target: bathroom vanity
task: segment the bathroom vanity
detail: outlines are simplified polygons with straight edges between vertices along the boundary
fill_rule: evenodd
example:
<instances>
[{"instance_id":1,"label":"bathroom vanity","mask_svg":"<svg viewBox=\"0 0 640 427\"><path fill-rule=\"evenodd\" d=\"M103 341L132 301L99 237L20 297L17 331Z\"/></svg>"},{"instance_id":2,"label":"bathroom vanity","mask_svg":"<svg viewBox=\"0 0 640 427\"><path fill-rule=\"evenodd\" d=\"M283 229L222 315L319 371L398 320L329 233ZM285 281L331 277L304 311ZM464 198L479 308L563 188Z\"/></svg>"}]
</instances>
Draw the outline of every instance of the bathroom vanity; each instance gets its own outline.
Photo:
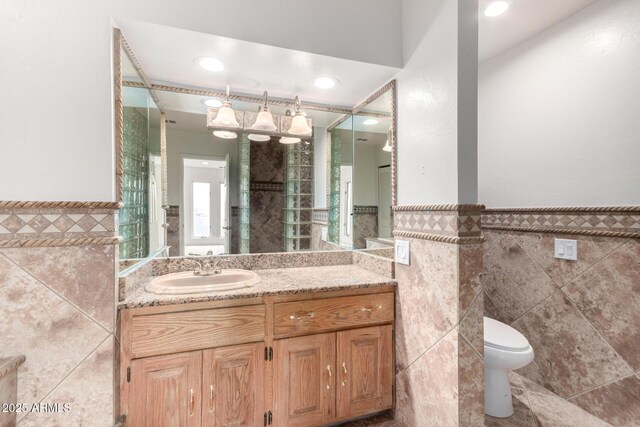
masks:
<instances>
[{"instance_id":1,"label":"bathroom vanity","mask_svg":"<svg viewBox=\"0 0 640 427\"><path fill-rule=\"evenodd\" d=\"M125 426L183 425L188 426L262 426L322 426L391 409L393 402L393 365L394 280L351 265L255 271L263 281L250 288L210 294L171 296L150 294L142 289L135 292L120 305L120 413L126 416Z\"/></svg>"}]
</instances>

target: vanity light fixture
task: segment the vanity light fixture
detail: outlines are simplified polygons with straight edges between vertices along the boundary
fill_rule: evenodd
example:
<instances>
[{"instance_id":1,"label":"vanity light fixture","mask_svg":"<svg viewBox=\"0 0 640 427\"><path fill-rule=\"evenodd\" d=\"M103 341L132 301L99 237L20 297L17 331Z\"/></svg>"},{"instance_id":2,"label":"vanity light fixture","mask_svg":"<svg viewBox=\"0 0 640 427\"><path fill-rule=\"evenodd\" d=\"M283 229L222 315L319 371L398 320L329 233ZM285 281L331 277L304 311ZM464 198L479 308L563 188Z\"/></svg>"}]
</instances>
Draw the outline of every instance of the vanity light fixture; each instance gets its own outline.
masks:
<instances>
[{"instance_id":1,"label":"vanity light fixture","mask_svg":"<svg viewBox=\"0 0 640 427\"><path fill-rule=\"evenodd\" d=\"M248 137L249 140L259 142L265 142L270 140L272 138L271 137L267 135L253 134L249 134Z\"/></svg>"},{"instance_id":2,"label":"vanity light fixture","mask_svg":"<svg viewBox=\"0 0 640 427\"><path fill-rule=\"evenodd\" d=\"M200 67L208 71L213 72L221 72L224 68L224 63L217 58L209 57L202 57L198 59L198 63Z\"/></svg>"},{"instance_id":3,"label":"vanity light fixture","mask_svg":"<svg viewBox=\"0 0 640 427\"><path fill-rule=\"evenodd\" d=\"M288 133L295 135L299 135L306 136L311 135L312 131L307 122L307 120L304 115L300 110L300 100L297 95L294 102L295 114L292 120L290 130L289 128Z\"/></svg>"},{"instance_id":4,"label":"vanity light fixture","mask_svg":"<svg viewBox=\"0 0 640 427\"><path fill-rule=\"evenodd\" d=\"M370 118L363 121L363 124L368 126L373 125L374 125L378 124L378 120Z\"/></svg>"},{"instance_id":5,"label":"vanity light fixture","mask_svg":"<svg viewBox=\"0 0 640 427\"><path fill-rule=\"evenodd\" d=\"M235 132L223 131L215 131L214 130L213 135L219 138L226 139L235 139L237 138L237 134Z\"/></svg>"},{"instance_id":6,"label":"vanity light fixture","mask_svg":"<svg viewBox=\"0 0 640 427\"><path fill-rule=\"evenodd\" d=\"M216 99L208 99L204 101L204 104L208 107L214 108L218 108L222 106L223 104L220 100Z\"/></svg>"},{"instance_id":7,"label":"vanity light fixture","mask_svg":"<svg viewBox=\"0 0 640 427\"><path fill-rule=\"evenodd\" d=\"M500 0L498 1L494 1L489 4L486 8L484 12L485 16L490 17L495 17L500 15L504 13L508 10L509 6L508 2L504 0Z\"/></svg>"},{"instance_id":8,"label":"vanity light fixture","mask_svg":"<svg viewBox=\"0 0 640 427\"><path fill-rule=\"evenodd\" d=\"M227 85L227 97L225 101L220 108L216 117L212 123L214 126L229 127L233 127L237 128L240 126L236 118L235 113L229 100L229 85Z\"/></svg>"},{"instance_id":9,"label":"vanity light fixture","mask_svg":"<svg viewBox=\"0 0 640 427\"><path fill-rule=\"evenodd\" d=\"M387 139L385 144L382 150L386 152L391 152L392 150L392 148L390 144L390 140L388 139Z\"/></svg>"},{"instance_id":10,"label":"vanity light fixture","mask_svg":"<svg viewBox=\"0 0 640 427\"><path fill-rule=\"evenodd\" d=\"M324 89L330 89L334 87L339 83L336 79L329 77L318 77L313 80L314 84L317 88Z\"/></svg>"},{"instance_id":11,"label":"vanity light fixture","mask_svg":"<svg viewBox=\"0 0 640 427\"><path fill-rule=\"evenodd\" d=\"M268 103L268 95L267 91L264 91L263 98L263 104L260 108L256 121L250 129L268 131L272 132L277 130L277 126L274 124L273 117L269 110L267 103ZM266 139L262 140L266 142Z\"/></svg>"},{"instance_id":12,"label":"vanity light fixture","mask_svg":"<svg viewBox=\"0 0 640 427\"><path fill-rule=\"evenodd\" d=\"M300 138L290 137L281 137L279 142L283 144L293 144L298 143L302 140Z\"/></svg>"}]
</instances>

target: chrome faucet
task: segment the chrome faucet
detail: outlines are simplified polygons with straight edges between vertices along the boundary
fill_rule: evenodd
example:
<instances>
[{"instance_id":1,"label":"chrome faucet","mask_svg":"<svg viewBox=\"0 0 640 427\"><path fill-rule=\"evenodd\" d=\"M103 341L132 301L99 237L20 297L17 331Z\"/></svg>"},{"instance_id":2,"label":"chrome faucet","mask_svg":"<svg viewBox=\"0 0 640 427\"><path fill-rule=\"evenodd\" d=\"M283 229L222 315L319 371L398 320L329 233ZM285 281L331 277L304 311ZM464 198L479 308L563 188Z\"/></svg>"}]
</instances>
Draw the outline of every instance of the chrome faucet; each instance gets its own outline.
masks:
<instances>
[{"instance_id":1,"label":"chrome faucet","mask_svg":"<svg viewBox=\"0 0 640 427\"><path fill-rule=\"evenodd\" d=\"M220 274L222 273L222 264L227 260L221 259L207 259L203 260L193 259L194 262L198 265L194 271L193 274L197 276L210 276Z\"/></svg>"}]
</instances>

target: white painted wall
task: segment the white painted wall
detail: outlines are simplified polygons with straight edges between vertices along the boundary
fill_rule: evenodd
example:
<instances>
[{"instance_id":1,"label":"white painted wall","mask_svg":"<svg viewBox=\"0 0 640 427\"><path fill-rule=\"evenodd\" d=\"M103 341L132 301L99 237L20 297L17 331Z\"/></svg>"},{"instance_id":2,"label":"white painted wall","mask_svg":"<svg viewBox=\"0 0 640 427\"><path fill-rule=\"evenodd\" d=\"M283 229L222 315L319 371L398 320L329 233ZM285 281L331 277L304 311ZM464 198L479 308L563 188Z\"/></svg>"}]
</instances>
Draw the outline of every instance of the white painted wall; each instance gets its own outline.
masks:
<instances>
[{"instance_id":1,"label":"white painted wall","mask_svg":"<svg viewBox=\"0 0 640 427\"><path fill-rule=\"evenodd\" d=\"M477 2L461 0L403 0L403 52L405 67L397 76L398 94L398 204L431 203L475 203L477 199L476 147L477 65Z\"/></svg>"},{"instance_id":2,"label":"white painted wall","mask_svg":"<svg viewBox=\"0 0 640 427\"><path fill-rule=\"evenodd\" d=\"M636 0L601 0L521 45L481 65L479 79L479 185L480 201L490 207L551 206L638 205L640 200L640 3Z\"/></svg>"},{"instance_id":3,"label":"white painted wall","mask_svg":"<svg viewBox=\"0 0 640 427\"><path fill-rule=\"evenodd\" d=\"M92 2L81 0L6 0L0 9L0 56L2 63L0 79L0 200L114 200L114 176L111 50L113 20L134 19L344 58L396 66L401 64L400 9L396 0L329 0L304 2L284 0L277 3L248 0L230 2L205 0L182 2L163 0ZM300 15L299 20L289 18Z\"/></svg>"},{"instance_id":4,"label":"white painted wall","mask_svg":"<svg viewBox=\"0 0 640 427\"><path fill-rule=\"evenodd\" d=\"M238 140L224 140L207 133L171 130L169 125L167 131L167 140L168 204L173 205L181 205L182 199L180 174L181 170L182 155L204 156L217 157L224 159L226 154L230 153L230 204L237 207L239 194L238 185Z\"/></svg>"}]
</instances>

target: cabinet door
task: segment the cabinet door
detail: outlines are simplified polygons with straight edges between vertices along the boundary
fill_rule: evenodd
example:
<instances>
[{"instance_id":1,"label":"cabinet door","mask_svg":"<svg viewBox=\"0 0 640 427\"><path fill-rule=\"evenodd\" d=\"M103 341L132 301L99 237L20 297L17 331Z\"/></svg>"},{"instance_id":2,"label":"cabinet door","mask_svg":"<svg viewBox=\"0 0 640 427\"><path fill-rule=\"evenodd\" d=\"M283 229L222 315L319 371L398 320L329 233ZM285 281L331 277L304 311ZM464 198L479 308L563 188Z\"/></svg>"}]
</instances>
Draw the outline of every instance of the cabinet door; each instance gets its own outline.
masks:
<instances>
[{"instance_id":1,"label":"cabinet door","mask_svg":"<svg viewBox=\"0 0 640 427\"><path fill-rule=\"evenodd\" d=\"M201 383L202 355L200 351L146 358L131 361L131 382L129 398L129 409L127 419L127 425L133 427L155 427L159 426L168 427L193 427L201 425L201 401L200 397Z\"/></svg>"},{"instance_id":2,"label":"cabinet door","mask_svg":"<svg viewBox=\"0 0 640 427\"><path fill-rule=\"evenodd\" d=\"M296 427L324 425L334 419L335 410L334 406L335 394L335 333L329 333L274 341L274 425L281 427L285 426Z\"/></svg>"},{"instance_id":3,"label":"cabinet door","mask_svg":"<svg viewBox=\"0 0 640 427\"><path fill-rule=\"evenodd\" d=\"M354 417L386 409L392 407L392 376L393 372L392 341L392 327L388 325L346 331L337 333L337 368L336 387L337 417L341 419Z\"/></svg>"},{"instance_id":4,"label":"cabinet door","mask_svg":"<svg viewBox=\"0 0 640 427\"><path fill-rule=\"evenodd\" d=\"M217 348L203 351L203 408L202 425L209 427L241 427L253 427L263 424L263 416L264 410L262 400L264 393L263 381L264 377L264 343L251 344Z\"/></svg>"}]
</instances>

